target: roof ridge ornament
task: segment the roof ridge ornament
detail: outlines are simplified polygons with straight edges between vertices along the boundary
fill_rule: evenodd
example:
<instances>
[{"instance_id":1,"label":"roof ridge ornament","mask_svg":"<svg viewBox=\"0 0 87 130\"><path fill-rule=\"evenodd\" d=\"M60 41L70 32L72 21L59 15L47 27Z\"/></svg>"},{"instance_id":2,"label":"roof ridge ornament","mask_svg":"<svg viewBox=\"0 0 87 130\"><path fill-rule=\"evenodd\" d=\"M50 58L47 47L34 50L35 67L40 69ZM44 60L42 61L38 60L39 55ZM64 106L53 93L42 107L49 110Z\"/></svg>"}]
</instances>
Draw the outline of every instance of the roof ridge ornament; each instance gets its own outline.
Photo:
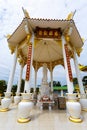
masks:
<instances>
[{"instance_id":1,"label":"roof ridge ornament","mask_svg":"<svg viewBox=\"0 0 87 130\"><path fill-rule=\"evenodd\" d=\"M25 18L30 18L28 11L22 7L22 8Z\"/></svg>"},{"instance_id":2,"label":"roof ridge ornament","mask_svg":"<svg viewBox=\"0 0 87 130\"><path fill-rule=\"evenodd\" d=\"M72 20L76 12L76 9L73 13L71 10L71 13L69 13L66 19L67 20Z\"/></svg>"}]
</instances>

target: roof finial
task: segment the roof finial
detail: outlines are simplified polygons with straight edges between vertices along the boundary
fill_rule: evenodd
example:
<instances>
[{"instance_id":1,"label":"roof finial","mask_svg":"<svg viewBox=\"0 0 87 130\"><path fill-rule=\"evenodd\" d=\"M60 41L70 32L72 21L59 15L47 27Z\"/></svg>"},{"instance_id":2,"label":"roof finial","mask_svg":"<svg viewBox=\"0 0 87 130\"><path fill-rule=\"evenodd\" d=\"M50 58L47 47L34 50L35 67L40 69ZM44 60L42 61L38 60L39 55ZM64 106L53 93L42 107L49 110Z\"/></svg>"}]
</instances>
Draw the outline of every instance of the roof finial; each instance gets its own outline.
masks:
<instances>
[{"instance_id":1,"label":"roof finial","mask_svg":"<svg viewBox=\"0 0 87 130\"><path fill-rule=\"evenodd\" d=\"M26 9L25 9L22 7L23 12L25 17L28 18L30 18L29 14Z\"/></svg>"},{"instance_id":2,"label":"roof finial","mask_svg":"<svg viewBox=\"0 0 87 130\"><path fill-rule=\"evenodd\" d=\"M70 20L73 19L74 16L76 12L76 10L73 12L69 13L66 19L66 20Z\"/></svg>"}]
</instances>

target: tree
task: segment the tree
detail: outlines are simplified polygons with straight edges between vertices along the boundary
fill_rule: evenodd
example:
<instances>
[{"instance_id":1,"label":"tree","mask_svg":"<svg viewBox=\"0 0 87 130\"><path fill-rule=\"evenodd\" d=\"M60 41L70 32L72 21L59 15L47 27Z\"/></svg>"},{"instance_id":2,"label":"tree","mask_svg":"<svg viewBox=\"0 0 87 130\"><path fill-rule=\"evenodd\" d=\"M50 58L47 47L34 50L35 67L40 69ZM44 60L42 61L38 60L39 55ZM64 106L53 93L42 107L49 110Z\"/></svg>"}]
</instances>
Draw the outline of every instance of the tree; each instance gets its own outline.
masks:
<instances>
[{"instance_id":1,"label":"tree","mask_svg":"<svg viewBox=\"0 0 87 130\"><path fill-rule=\"evenodd\" d=\"M56 81L53 81L53 86L56 86Z\"/></svg>"},{"instance_id":2,"label":"tree","mask_svg":"<svg viewBox=\"0 0 87 130\"><path fill-rule=\"evenodd\" d=\"M82 80L83 82L84 87L86 84L87 86L87 76L84 76Z\"/></svg>"},{"instance_id":3,"label":"tree","mask_svg":"<svg viewBox=\"0 0 87 130\"><path fill-rule=\"evenodd\" d=\"M24 92L24 89L25 81L26 80L22 79L21 84L20 92Z\"/></svg>"},{"instance_id":4,"label":"tree","mask_svg":"<svg viewBox=\"0 0 87 130\"><path fill-rule=\"evenodd\" d=\"M78 81L76 77L74 78L73 79L73 83L74 85L78 84Z\"/></svg>"},{"instance_id":5,"label":"tree","mask_svg":"<svg viewBox=\"0 0 87 130\"><path fill-rule=\"evenodd\" d=\"M56 83L56 86L61 86L61 84L58 80Z\"/></svg>"},{"instance_id":6,"label":"tree","mask_svg":"<svg viewBox=\"0 0 87 130\"><path fill-rule=\"evenodd\" d=\"M61 86L61 85L60 81L53 81L53 85L54 87L57 86Z\"/></svg>"},{"instance_id":7,"label":"tree","mask_svg":"<svg viewBox=\"0 0 87 130\"><path fill-rule=\"evenodd\" d=\"M34 88L30 88L30 93L33 93L34 92Z\"/></svg>"},{"instance_id":8,"label":"tree","mask_svg":"<svg viewBox=\"0 0 87 130\"><path fill-rule=\"evenodd\" d=\"M3 97L5 90L6 92L7 86L7 84L5 80L0 80L0 93Z\"/></svg>"},{"instance_id":9,"label":"tree","mask_svg":"<svg viewBox=\"0 0 87 130\"><path fill-rule=\"evenodd\" d=\"M15 85L17 84L13 85L11 91L13 94L14 97L17 90L17 85Z\"/></svg>"}]
</instances>

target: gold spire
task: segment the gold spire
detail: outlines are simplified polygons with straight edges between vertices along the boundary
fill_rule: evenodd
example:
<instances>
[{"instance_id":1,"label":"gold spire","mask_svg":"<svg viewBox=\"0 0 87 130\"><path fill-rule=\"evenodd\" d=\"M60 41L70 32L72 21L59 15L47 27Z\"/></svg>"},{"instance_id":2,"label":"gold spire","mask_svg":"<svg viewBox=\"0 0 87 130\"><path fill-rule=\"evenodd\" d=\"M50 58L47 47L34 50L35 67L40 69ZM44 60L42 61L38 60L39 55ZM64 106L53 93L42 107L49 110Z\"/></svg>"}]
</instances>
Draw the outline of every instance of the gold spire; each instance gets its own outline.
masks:
<instances>
[{"instance_id":1,"label":"gold spire","mask_svg":"<svg viewBox=\"0 0 87 130\"><path fill-rule=\"evenodd\" d=\"M66 20L70 20L73 19L74 16L76 12L76 10L73 12L69 13L66 19Z\"/></svg>"},{"instance_id":2,"label":"gold spire","mask_svg":"<svg viewBox=\"0 0 87 130\"><path fill-rule=\"evenodd\" d=\"M8 39L11 37L10 33L9 35L8 33L5 37Z\"/></svg>"},{"instance_id":3,"label":"gold spire","mask_svg":"<svg viewBox=\"0 0 87 130\"><path fill-rule=\"evenodd\" d=\"M79 64L79 68L80 70L85 72L86 71L87 73L87 66L86 66Z\"/></svg>"},{"instance_id":4,"label":"gold spire","mask_svg":"<svg viewBox=\"0 0 87 130\"><path fill-rule=\"evenodd\" d=\"M25 17L28 18L30 18L28 11L22 7L23 12Z\"/></svg>"}]
</instances>

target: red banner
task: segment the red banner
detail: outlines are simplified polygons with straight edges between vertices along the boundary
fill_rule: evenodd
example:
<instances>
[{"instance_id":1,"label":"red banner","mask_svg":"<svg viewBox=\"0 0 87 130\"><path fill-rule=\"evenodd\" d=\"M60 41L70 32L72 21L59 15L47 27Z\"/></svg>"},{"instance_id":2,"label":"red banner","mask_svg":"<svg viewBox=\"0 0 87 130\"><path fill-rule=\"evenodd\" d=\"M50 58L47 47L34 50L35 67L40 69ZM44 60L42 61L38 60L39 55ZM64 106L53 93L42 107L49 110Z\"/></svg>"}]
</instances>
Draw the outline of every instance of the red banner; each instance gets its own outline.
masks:
<instances>
[{"instance_id":1,"label":"red banner","mask_svg":"<svg viewBox=\"0 0 87 130\"><path fill-rule=\"evenodd\" d=\"M69 77L70 81L73 81L72 72L70 62L69 50L68 49L67 44L64 45L65 49L66 57L68 70Z\"/></svg>"},{"instance_id":2,"label":"red banner","mask_svg":"<svg viewBox=\"0 0 87 130\"><path fill-rule=\"evenodd\" d=\"M30 44L28 50L28 56L27 63L26 76L26 80L28 81L30 77L30 69L31 61L32 49L32 44Z\"/></svg>"}]
</instances>

